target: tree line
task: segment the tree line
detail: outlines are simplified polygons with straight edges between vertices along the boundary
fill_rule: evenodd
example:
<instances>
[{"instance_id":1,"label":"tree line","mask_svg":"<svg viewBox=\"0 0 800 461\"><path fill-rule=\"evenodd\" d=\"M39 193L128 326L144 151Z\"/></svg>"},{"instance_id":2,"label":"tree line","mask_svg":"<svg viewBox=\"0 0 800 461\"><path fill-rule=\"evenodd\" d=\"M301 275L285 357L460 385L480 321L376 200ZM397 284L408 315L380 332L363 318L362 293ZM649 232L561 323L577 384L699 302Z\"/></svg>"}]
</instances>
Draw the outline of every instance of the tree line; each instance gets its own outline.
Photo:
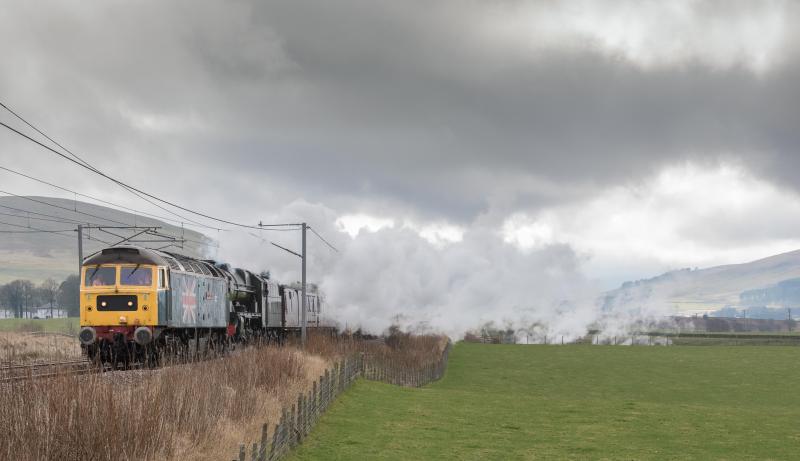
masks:
<instances>
[{"instance_id":1,"label":"tree line","mask_svg":"<svg viewBox=\"0 0 800 461\"><path fill-rule=\"evenodd\" d=\"M60 283L49 277L38 286L29 280L18 279L0 286L0 308L13 312L15 318L31 317L35 316L35 308L49 307L51 318L56 309L66 311L68 316L75 316L79 315L78 303L79 299L79 279L77 275L70 275Z\"/></svg>"}]
</instances>

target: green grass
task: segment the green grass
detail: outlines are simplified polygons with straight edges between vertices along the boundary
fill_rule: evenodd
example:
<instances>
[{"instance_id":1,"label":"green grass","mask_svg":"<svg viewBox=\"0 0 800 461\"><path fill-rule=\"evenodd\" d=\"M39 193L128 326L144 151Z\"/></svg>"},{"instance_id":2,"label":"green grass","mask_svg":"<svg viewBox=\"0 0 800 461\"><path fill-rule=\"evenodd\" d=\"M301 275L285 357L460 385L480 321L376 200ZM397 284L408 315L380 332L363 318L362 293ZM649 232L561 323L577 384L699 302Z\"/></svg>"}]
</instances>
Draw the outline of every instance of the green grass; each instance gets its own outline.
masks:
<instances>
[{"instance_id":1,"label":"green grass","mask_svg":"<svg viewBox=\"0 0 800 461\"><path fill-rule=\"evenodd\" d=\"M654 459L706 460L711 459L797 459L800 454L800 368L797 347L714 347L532 346L459 344L454 348L445 379L419 390L360 380L334 404L304 444L289 458L295 460L336 459L442 459L467 460L490 459Z\"/></svg>"},{"instance_id":2,"label":"green grass","mask_svg":"<svg viewBox=\"0 0 800 461\"><path fill-rule=\"evenodd\" d=\"M79 318L74 317L71 318L35 319L21 319L17 318L9 319L0 319L0 331L37 331L56 332L72 334L77 334L79 327Z\"/></svg>"}]
</instances>

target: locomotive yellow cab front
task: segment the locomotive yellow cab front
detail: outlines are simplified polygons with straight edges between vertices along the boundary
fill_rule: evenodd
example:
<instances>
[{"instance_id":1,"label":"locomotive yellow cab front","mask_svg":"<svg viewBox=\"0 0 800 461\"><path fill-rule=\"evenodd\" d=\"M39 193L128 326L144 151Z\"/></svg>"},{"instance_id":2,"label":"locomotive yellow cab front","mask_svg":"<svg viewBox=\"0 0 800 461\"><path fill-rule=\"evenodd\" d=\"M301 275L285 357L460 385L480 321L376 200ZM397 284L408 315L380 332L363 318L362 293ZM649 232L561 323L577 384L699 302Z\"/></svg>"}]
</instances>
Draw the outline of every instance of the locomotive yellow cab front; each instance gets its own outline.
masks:
<instances>
[{"instance_id":1,"label":"locomotive yellow cab front","mask_svg":"<svg viewBox=\"0 0 800 461\"><path fill-rule=\"evenodd\" d=\"M159 291L164 292L166 275L164 266L150 254L135 248L117 247L103 250L85 260L81 272L80 303L80 324L79 339L88 357L107 363L138 361L152 356L152 343L159 337Z\"/></svg>"},{"instance_id":2,"label":"locomotive yellow cab front","mask_svg":"<svg viewBox=\"0 0 800 461\"><path fill-rule=\"evenodd\" d=\"M121 264L108 265L84 266L82 271L81 304L81 326L136 326L155 325L157 321L157 267L153 266Z\"/></svg>"}]
</instances>

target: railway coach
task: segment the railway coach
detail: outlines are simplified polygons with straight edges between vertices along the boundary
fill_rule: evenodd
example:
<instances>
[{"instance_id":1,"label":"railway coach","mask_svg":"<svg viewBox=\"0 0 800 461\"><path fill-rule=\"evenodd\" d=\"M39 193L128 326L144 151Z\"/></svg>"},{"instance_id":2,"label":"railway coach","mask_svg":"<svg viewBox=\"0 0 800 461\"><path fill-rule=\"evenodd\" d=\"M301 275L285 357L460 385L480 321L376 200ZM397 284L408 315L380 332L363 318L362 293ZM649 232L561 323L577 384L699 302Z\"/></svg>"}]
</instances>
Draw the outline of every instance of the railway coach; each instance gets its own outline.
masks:
<instances>
[{"instance_id":1,"label":"railway coach","mask_svg":"<svg viewBox=\"0 0 800 461\"><path fill-rule=\"evenodd\" d=\"M172 350L180 353L203 348L222 351L234 343L255 340L279 340L300 329L301 307L300 290L278 284L267 276L207 260L194 259L177 254L134 246L117 246L104 249L85 259L82 265L80 297L81 346L90 358L105 363L127 366L133 361L154 365L165 350ZM321 320L323 299L316 293L307 293L307 325L311 328L332 329Z\"/></svg>"}]
</instances>

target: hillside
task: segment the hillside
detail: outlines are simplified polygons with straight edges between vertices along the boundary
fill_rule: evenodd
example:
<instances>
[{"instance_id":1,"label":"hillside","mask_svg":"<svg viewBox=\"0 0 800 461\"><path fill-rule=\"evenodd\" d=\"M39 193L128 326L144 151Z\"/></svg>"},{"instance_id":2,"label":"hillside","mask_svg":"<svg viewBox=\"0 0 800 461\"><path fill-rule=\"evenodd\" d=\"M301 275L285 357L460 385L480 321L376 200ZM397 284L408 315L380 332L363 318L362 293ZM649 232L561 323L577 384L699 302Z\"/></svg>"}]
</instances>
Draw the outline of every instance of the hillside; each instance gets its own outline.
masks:
<instances>
[{"instance_id":1,"label":"hillside","mask_svg":"<svg viewBox=\"0 0 800 461\"><path fill-rule=\"evenodd\" d=\"M800 306L797 292L794 288L800 275L800 250L745 263L720 266L697 270L687 269L669 272L654 278L625 283L618 289L608 293L608 302L629 302L646 299L652 302L662 302L684 314L705 313L729 306L736 308L759 307L771 307L780 308Z\"/></svg>"},{"instance_id":2,"label":"hillside","mask_svg":"<svg viewBox=\"0 0 800 461\"><path fill-rule=\"evenodd\" d=\"M192 240L185 243L182 249L171 246L170 250L193 256L205 256L212 241L203 234L155 219L141 216L94 204L65 199L46 197L28 197L42 203L38 203L23 197L0 197L0 223L0 231L24 231L25 229L6 224L52 230L63 230L76 229L78 224L67 224L53 221L55 217L63 220L105 224L113 226L119 224L162 227L161 232ZM77 232L64 232L60 233L0 233L0 284L20 278L38 282L49 277L59 280L77 272ZM88 255L107 245L96 241L84 239L84 256ZM90 230L87 236L111 242L120 240L115 237L97 230Z\"/></svg>"}]
</instances>

